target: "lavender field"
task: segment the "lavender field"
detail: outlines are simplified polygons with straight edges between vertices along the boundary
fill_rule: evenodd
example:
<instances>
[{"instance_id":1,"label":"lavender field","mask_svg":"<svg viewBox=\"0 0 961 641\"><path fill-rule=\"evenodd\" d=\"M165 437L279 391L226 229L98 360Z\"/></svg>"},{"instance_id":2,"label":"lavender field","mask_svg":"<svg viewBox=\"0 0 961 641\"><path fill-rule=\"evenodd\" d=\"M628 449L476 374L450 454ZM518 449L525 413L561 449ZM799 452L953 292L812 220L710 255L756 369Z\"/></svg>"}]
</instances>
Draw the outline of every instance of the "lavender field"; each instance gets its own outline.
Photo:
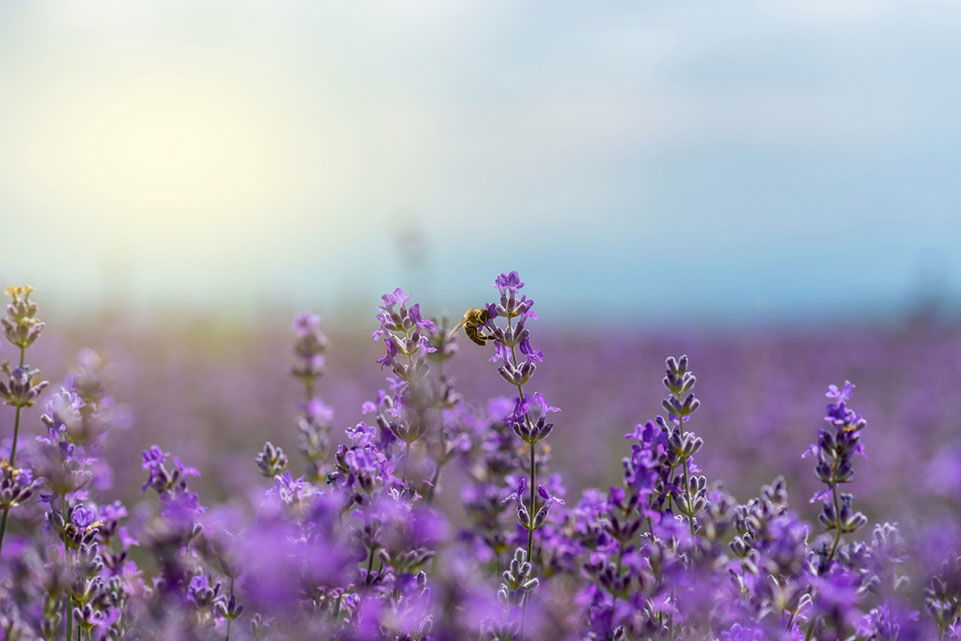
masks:
<instances>
[{"instance_id":1,"label":"lavender field","mask_svg":"<svg viewBox=\"0 0 961 641\"><path fill-rule=\"evenodd\" d=\"M946 0L796 0L599 2L490 0L35 0L0 3L0 641L961 641L961 180L960 3Z\"/></svg>"},{"instance_id":2,"label":"lavender field","mask_svg":"<svg viewBox=\"0 0 961 641\"><path fill-rule=\"evenodd\" d=\"M460 320L435 317L401 289L385 294L367 326L329 331L315 313L298 314L289 326L185 322L162 326L122 320L76 324L44 315L43 293L11 286L4 318L5 358L0 540L0 629L4 639L212 639L570 640L961 639L961 428L956 380L961 379L961 331L949 323L919 320L865 330L835 327L739 332L538 331L536 288L512 272L497 276L492 300Z\"/></svg>"}]
</instances>

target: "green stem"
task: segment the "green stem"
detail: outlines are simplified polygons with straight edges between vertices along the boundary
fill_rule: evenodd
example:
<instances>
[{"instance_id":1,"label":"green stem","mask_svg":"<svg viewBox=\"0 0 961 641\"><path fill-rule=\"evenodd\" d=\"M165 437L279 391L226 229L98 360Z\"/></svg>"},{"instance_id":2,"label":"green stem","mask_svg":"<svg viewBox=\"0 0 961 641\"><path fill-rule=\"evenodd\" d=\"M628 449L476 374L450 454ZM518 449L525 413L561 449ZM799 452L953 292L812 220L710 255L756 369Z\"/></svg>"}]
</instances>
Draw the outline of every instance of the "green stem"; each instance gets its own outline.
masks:
<instances>
[{"instance_id":1,"label":"green stem","mask_svg":"<svg viewBox=\"0 0 961 641\"><path fill-rule=\"evenodd\" d=\"M371 575L373 567L374 553L374 549L372 546L371 548L367 565L365 580L365 584L369 586L371 581Z\"/></svg>"},{"instance_id":2,"label":"green stem","mask_svg":"<svg viewBox=\"0 0 961 641\"><path fill-rule=\"evenodd\" d=\"M687 506L689 511L687 515L691 534L695 535L695 528L693 512L693 498L690 487L689 476L688 459L685 457L683 465L683 481L685 485L685 494L687 498Z\"/></svg>"},{"instance_id":3,"label":"green stem","mask_svg":"<svg viewBox=\"0 0 961 641\"><path fill-rule=\"evenodd\" d=\"M15 467L15 463L21 418L22 406L17 406L15 411L14 430L14 434L10 452L9 463L11 467Z\"/></svg>"},{"instance_id":4,"label":"green stem","mask_svg":"<svg viewBox=\"0 0 961 641\"><path fill-rule=\"evenodd\" d=\"M435 470L431 478L430 486L427 490L427 495L425 499L428 505L432 505L435 495L435 491L439 478L443 464L439 462L435 465Z\"/></svg>"},{"instance_id":5,"label":"green stem","mask_svg":"<svg viewBox=\"0 0 961 641\"><path fill-rule=\"evenodd\" d=\"M9 507L5 507L0 518L0 550L2 550L2 547L6 529L9 511Z\"/></svg>"},{"instance_id":6,"label":"green stem","mask_svg":"<svg viewBox=\"0 0 961 641\"><path fill-rule=\"evenodd\" d=\"M66 539L64 539L64 548L65 560L67 568L68 582L65 597L65 618L66 632L65 637L67 641L72 641L73 622L70 590L72 586L71 565L70 551ZM62 517L65 525L68 517L65 493L61 493L62 511Z\"/></svg>"},{"instance_id":7,"label":"green stem","mask_svg":"<svg viewBox=\"0 0 961 641\"><path fill-rule=\"evenodd\" d=\"M233 613L227 613L231 615L227 619L226 633L226 637L225 641L230 641L231 628L233 617ZM229 590L230 594L229 598L233 600L234 594L234 578L235 577L231 576L229 582Z\"/></svg>"},{"instance_id":8,"label":"green stem","mask_svg":"<svg viewBox=\"0 0 961 641\"><path fill-rule=\"evenodd\" d=\"M9 460L9 464L11 468L15 467L15 461L21 420L22 406L18 405L15 410L14 429ZM7 524L10 506L8 506L3 509L2 517L0 517L0 552L2 552L3 543L5 535ZM23 368L25 360L25 348L21 345L19 353L19 366Z\"/></svg>"},{"instance_id":9,"label":"green stem","mask_svg":"<svg viewBox=\"0 0 961 641\"><path fill-rule=\"evenodd\" d=\"M789 617L786 628L789 632L792 629L795 618L797 614L797 610L792 610Z\"/></svg>"},{"instance_id":10,"label":"green stem","mask_svg":"<svg viewBox=\"0 0 961 641\"><path fill-rule=\"evenodd\" d=\"M623 559L624 551L623 542L619 543L619 547L617 556L616 569L619 578L620 576L623 565ZM612 592L613 605L617 606L616 605L620 597L619 593Z\"/></svg>"},{"instance_id":11,"label":"green stem","mask_svg":"<svg viewBox=\"0 0 961 641\"><path fill-rule=\"evenodd\" d=\"M410 477L410 455L411 441L405 440L404 461L404 469L403 474L404 480L407 484L413 497L414 491ZM408 372L413 366L413 355L408 351L406 354L408 363ZM409 330L405 330L405 345L406 343L406 339L410 334ZM408 383L408 388L409 390L413 383ZM405 410L405 416L407 416L406 408ZM418 417L422 419L422 415ZM408 438L411 436L408 433ZM409 424L409 417L408 419L408 426Z\"/></svg>"},{"instance_id":12,"label":"green stem","mask_svg":"<svg viewBox=\"0 0 961 641\"><path fill-rule=\"evenodd\" d=\"M529 455L529 473L530 497L528 523L527 560L531 565L531 571L533 575L534 565L533 552L536 491L536 447L534 443L529 443L530 450ZM526 623L529 591L524 593L523 598L521 632L521 639L526 638ZM518 367L515 344L510 346L512 363L516 371ZM522 384L516 385L520 399L523 403L526 399ZM529 430L533 427L529 416L525 414L525 420ZM509 330L513 331L513 324L512 317L508 316L507 320Z\"/></svg>"},{"instance_id":13,"label":"green stem","mask_svg":"<svg viewBox=\"0 0 961 641\"><path fill-rule=\"evenodd\" d=\"M834 510L834 517L835 521L834 526L835 531L833 541L827 557L826 564L829 565L833 560L840 543L842 535L842 529L840 521L840 499L838 491L838 484L833 479L836 472L836 466L832 463L832 482L830 483L832 496L832 503ZM813 637L816 620L812 615L805 637L805 641L809 641Z\"/></svg>"},{"instance_id":14,"label":"green stem","mask_svg":"<svg viewBox=\"0 0 961 641\"><path fill-rule=\"evenodd\" d=\"M529 458L530 471L529 475L530 495L528 529L527 558L528 562L530 562L533 570L533 546L536 492L536 462L535 458L536 454L535 444L530 444L530 460ZM516 353L516 346L510 345L512 363L515 369L519 368ZM526 400L522 384L516 384L519 396L522 402ZM512 318L508 315L508 328L513 331L513 325ZM525 421L528 425L528 429L532 427L529 416L525 415Z\"/></svg>"},{"instance_id":15,"label":"green stem","mask_svg":"<svg viewBox=\"0 0 961 641\"><path fill-rule=\"evenodd\" d=\"M536 496L535 492L536 472L535 447L532 443L530 446L530 458L529 462L530 468L530 477L529 481L530 487L530 509L528 534L527 553L528 561L531 562L533 570L533 544L535 516L535 502Z\"/></svg>"},{"instance_id":16,"label":"green stem","mask_svg":"<svg viewBox=\"0 0 961 641\"><path fill-rule=\"evenodd\" d=\"M441 453L437 458L435 468L426 491L425 501L427 505L432 505L435 497L437 485L443 467L449 460L443 451L443 411L438 400L433 406L438 410L439 422L438 431L441 435ZM437 362L437 381L442 389L444 383L444 359ZM435 393L435 400L440 398L439 393Z\"/></svg>"},{"instance_id":17,"label":"green stem","mask_svg":"<svg viewBox=\"0 0 961 641\"><path fill-rule=\"evenodd\" d=\"M683 474L684 490L690 512L687 515L691 534L695 535L695 528L693 510L693 497L691 493L689 478L689 459L686 455L683 462ZM683 427L683 417L677 417L676 426L682 437L684 432ZM675 398L679 401L683 400L681 394L674 394Z\"/></svg>"},{"instance_id":18,"label":"green stem","mask_svg":"<svg viewBox=\"0 0 961 641\"><path fill-rule=\"evenodd\" d=\"M830 564L833 560L840 542L842 534L842 530L840 520L840 498L837 489L837 484L832 482L832 503L834 508L835 520L835 530L834 539L827 560L827 564Z\"/></svg>"}]
</instances>

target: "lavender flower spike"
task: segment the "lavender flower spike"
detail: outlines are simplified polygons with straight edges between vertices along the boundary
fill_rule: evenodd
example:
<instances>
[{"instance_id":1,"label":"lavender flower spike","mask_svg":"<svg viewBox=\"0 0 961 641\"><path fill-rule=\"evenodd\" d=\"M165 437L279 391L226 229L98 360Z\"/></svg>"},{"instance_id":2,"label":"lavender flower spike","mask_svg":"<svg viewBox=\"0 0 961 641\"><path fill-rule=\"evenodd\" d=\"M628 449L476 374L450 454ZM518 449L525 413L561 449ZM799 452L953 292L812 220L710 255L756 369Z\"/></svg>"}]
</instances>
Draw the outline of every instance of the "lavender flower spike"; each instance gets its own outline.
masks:
<instances>
[{"instance_id":1,"label":"lavender flower spike","mask_svg":"<svg viewBox=\"0 0 961 641\"><path fill-rule=\"evenodd\" d=\"M37 371L30 368L25 361L26 351L37 340L44 328L44 324L36 316L38 309L36 303L30 300L30 295L35 289L29 286L9 286L5 292L12 300L5 308L5 315L0 318L6 340L18 349L19 356L17 365L12 368L5 361L0 368L6 380L0 379L0 396L6 404L15 407L13 435L6 463L12 471L15 467L22 412L24 408L32 406L36 400L47 386L47 382L39 379ZM12 495L10 504L3 506L0 518L0 553L2 550L10 509L14 503ZM18 494L25 489L21 487Z\"/></svg>"}]
</instances>

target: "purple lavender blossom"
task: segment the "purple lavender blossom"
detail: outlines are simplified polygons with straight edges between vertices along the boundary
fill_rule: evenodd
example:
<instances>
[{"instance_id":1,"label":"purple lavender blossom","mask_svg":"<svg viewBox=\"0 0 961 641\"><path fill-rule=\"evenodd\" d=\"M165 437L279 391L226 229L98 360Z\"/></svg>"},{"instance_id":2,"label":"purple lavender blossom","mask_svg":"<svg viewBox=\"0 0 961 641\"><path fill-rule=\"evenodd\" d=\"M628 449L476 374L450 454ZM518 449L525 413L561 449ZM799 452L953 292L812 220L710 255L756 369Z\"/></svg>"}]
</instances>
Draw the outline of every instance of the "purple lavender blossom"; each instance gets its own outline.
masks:
<instances>
[{"instance_id":1,"label":"purple lavender blossom","mask_svg":"<svg viewBox=\"0 0 961 641\"><path fill-rule=\"evenodd\" d=\"M331 383L329 403L317 395L329 345L316 315L300 314L293 322L298 446L307 460L307 471L295 472L284 450L288 436L272 432L248 471L262 482L252 491L240 475L200 485L199 471L155 444L141 453L145 498L109 471L111 434L130 423L130 412L113 398L111 364L90 350L81 353L78 366L51 395L27 365L8 367L1 391L15 418L32 403L44 407L39 436L26 439L19 461L0 459L0 508L13 514L11 536L0 552L0 639L287 639L334 638L346 641L506 641L779 640L927 641L961 636L961 557L948 552L961 537L950 508L952 450L944 444L930 468L914 467L922 489L944 504L938 521L919 511L901 527L882 521L868 533L851 491L856 454L863 454L864 418L850 406L854 385L830 386L823 426L814 445L817 520L791 509L786 478L798 479L794 467L743 501L709 474L720 464L710 453L746 446L744 433L712 426L709 443L690 430L693 414L702 412L688 358L667 359L661 416L644 419L626 434L620 467L607 468L607 489L580 489L578 470L556 465L548 443L576 443L553 424L578 425L578 454L586 460L610 421L622 435L632 423L612 419L611 377L598 369L601 403L585 416L581 397L565 401L563 415L552 400L571 396L533 341L531 323L536 317L516 271L496 277L497 300L486 306L476 338L493 344L493 360L510 394L484 401L454 384L458 352L469 370L474 347L459 351L445 319L432 320L399 288L382 297L375 337L386 349L379 362L389 375L382 389L349 398L365 414L334 429L342 389ZM786 451L794 436L772 425L766 399L745 392L747 417L731 399L707 386L704 407L756 424L751 453L773 444ZM4 323L6 339L22 354L40 333L25 289L16 291ZM901 472L871 460L856 500L871 514L892 497L879 497L872 478ZM925 425L933 410L923 394L912 402L911 419ZM180 449L169 433L156 432L156 440ZM872 441L872 455L891 449ZM632 389L630 408L643 396ZM876 406L871 413L893 422Z\"/></svg>"},{"instance_id":2,"label":"purple lavender blossom","mask_svg":"<svg viewBox=\"0 0 961 641\"><path fill-rule=\"evenodd\" d=\"M6 404L15 408L12 434L8 454L3 463L8 467L3 471L4 477L2 491L6 494L0 517L0 552L2 549L7 527L10 509L29 497L33 490L29 472L21 481L14 482L24 473L15 468L23 409L32 406L48 384L38 376L39 372L25 363L27 349L33 345L44 329L44 324L36 316L38 309L37 304L29 300L34 287L28 286L9 286L4 293L12 299L0 320L6 340L18 350L18 364L12 368L7 362L0 363L0 397Z\"/></svg>"}]
</instances>

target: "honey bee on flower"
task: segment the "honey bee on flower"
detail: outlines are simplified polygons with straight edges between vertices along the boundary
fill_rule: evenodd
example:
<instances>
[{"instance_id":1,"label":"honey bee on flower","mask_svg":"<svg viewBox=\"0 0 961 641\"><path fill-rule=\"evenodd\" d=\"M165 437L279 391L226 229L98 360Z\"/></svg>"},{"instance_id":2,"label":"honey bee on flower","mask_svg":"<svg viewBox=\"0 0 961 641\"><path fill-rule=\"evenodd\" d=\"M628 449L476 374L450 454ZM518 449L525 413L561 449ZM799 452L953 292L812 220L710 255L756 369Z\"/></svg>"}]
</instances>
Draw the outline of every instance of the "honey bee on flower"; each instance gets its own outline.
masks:
<instances>
[{"instance_id":1,"label":"honey bee on flower","mask_svg":"<svg viewBox=\"0 0 961 641\"><path fill-rule=\"evenodd\" d=\"M483 327L490 319L490 312L484 308L471 308L466 311L462 319L451 331L449 335L453 336L459 329L464 328L465 332L470 340L479 345L484 346L488 340L492 340L492 337L484 334L480 331Z\"/></svg>"}]
</instances>

